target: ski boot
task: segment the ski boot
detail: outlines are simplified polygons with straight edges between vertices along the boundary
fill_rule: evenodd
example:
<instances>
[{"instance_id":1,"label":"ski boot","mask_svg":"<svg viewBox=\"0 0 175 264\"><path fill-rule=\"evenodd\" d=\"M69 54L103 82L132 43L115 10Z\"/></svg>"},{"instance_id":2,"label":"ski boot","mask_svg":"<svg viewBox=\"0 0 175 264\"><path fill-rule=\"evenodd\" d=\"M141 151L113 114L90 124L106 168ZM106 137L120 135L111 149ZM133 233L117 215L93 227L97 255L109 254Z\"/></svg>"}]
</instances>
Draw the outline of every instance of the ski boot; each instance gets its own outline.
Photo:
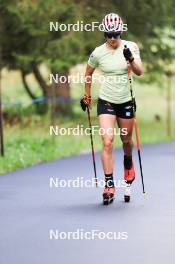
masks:
<instances>
[{"instance_id":1,"label":"ski boot","mask_svg":"<svg viewBox=\"0 0 175 264\"><path fill-rule=\"evenodd\" d=\"M134 164L132 161L132 165L130 169L126 169L124 166L124 178L126 183L126 187L124 195L124 201L126 202L130 202L131 189L131 185L135 178L135 175Z\"/></svg>"},{"instance_id":2,"label":"ski boot","mask_svg":"<svg viewBox=\"0 0 175 264\"><path fill-rule=\"evenodd\" d=\"M115 187L106 187L104 188L103 197L103 203L104 205L108 205L113 202L114 198L115 191Z\"/></svg>"}]
</instances>

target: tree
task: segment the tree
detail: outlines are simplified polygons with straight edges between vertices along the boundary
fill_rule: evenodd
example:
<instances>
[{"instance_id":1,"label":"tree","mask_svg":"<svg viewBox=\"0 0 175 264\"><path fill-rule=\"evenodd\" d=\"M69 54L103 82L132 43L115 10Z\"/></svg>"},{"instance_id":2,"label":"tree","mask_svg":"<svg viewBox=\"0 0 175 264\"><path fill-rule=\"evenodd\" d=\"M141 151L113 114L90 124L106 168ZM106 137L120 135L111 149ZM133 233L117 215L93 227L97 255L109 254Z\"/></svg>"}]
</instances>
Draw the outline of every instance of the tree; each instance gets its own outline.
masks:
<instances>
[{"instance_id":1,"label":"tree","mask_svg":"<svg viewBox=\"0 0 175 264\"><path fill-rule=\"evenodd\" d=\"M43 62L49 65L50 69L61 74L68 75L68 71L71 66L77 62L77 51L81 46L79 42L71 34L71 32L64 33L60 32L53 34L49 32L49 22L54 19L60 23L64 20L64 23L71 23L75 18L75 5L67 1L59 1L59 6L57 1L50 0L49 2L24 0L26 1L9 0L1 3L0 8L1 20L2 18L0 30L2 38L0 43L2 52L2 56L3 66L12 69L20 69L24 86L27 92L32 99L35 99L36 97L28 85L26 79L26 74L33 73L42 91L42 96L51 96L51 85L48 85L46 81L43 77L38 66ZM67 83L63 85L59 85L55 95L60 95L69 96L69 84ZM73 49L66 48L67 41L72 48ZM64 57L68 58L66 61Z\"/></svg>"},{"instance_id":2,"label":"tree","mask_svg":"<svg viewBox=\"0 0 175 264\"><path fill-rule=\"evenodd\" d=\"M51 21L68 24L69 23L75 23L79 20L84 22L101 21L105 14L111 12L115 12L121 15L124 20L128 25L129 31L123 36L139 43L147 72L147 77L146 81L156 81L162 83L162 75L165 71L167 64L174 62L174 44L175 32L173 28L175 24L174 11L175 4L173 0L167 0L165 3L160 0L135 0L125 1L127 0L93 1L87 0L83 1L75 0L51 0L47 1L37 0L1 0L0 7L0 15L1 19L0 28L0 32L1 36L0 43L2 54L2 66L11 69L20 69L24 86L27 92L32 99L36 97L27 84L26 75L29 73L33 73L41 89L43 96L52 96L52 92L55 91L56 95L62 95L66 97L70 97L70 90L69 83L54 85L49 85L40 72L40 64L45 63L52 73L62 75L68 76L70 68L76 64L87 60L90 53L98 44L100 45L103 39L103 35L100 31L88 32L83 31L81 32L67 31L49 32L49 22Z\"/></svg>"}]
</instances>

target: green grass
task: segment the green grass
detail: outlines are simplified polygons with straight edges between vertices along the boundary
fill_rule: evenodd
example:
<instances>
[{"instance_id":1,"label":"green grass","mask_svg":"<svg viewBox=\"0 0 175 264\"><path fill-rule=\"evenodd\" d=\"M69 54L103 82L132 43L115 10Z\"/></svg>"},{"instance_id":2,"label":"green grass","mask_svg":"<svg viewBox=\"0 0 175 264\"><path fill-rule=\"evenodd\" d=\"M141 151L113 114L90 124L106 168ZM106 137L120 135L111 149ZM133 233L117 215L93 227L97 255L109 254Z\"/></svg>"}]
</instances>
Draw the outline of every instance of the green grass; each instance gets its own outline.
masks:
<instances>
[{"instance_id":1,"label":"green grass","mask_svg":"<svg viewBox=\"0 0 175 264\"><path fill-rule=\"evenodd\" d=\"M3 100L26 100L26 104L20 110L14 106L4 107L12 116L15 112L21 116L20 122L12 125L5 123L4 128L5 150L5 157L0 158L0 173L3 173L14 170L18 168L24 167L41 162L52 160L81 153L81 152L90 151L90 141L89 136L72 136L49 136L49 126L51 123L49 113L45 116L41 116L34 113L33 108L29 106L30 102L21 84L19 75L16 71L16 77L12 76L16 81L12 83L4 73L3 78ZM159 89L159 87L135 83L134 87L138 105L137 118L141 143L151 143L175 140L175 117L173 114L171 119L172 132L170 137L167 136L166 125L166 89ZM86 113L81 112L78 102L73 104L73 115L68 117L58 114L55 121L55 125L62 127L75 127L79 124L80 125L88 126ZM71 93L74 98L79 98L83 91L83 85L72 85ZM101 138L97 133L94 137L95 150L101 150ZM92 125L98 125L96 114L96 106L94 105L91 113L92 115ZM171 103L172 113L175 113L175 91L173 88L172 93L172 101ZM97 84L96 86L93 86L92 93L95 98L99 87ZM115 147L122 146L119 137L117 136L115 140ZM157 122L155 116L158 115L160 120ZM37 93L39 94L38 88L34 85Z\"/></svg>"},{"instance_id":2,"label":"green grass","mask_svg":"<svg viewBox=\"0 0 175 264\"><path fill-rule=\"evenodd\" d=\"M36 116L31 119L36 118L37 122L30 122L28 126L21 124L15 125L11 127L7 126L5 128L5 157L0 159L0 173L11 171L17 168L23 167L44 161L54 160L59 158L78 154L84 151L90 151L90 143L89 136L84 135L80 136L72 136L74 135L66 136L49 136L49 116L44 120ZM173 140L175 140L175 124L173 127L172 137L168 138L166 134L166 127L164 122L146 121L138 118L138 123L141 141L143 143L152 143ZM83 112L81 115L74 116L72 119L66 120L62 118L57 119L55 124L61 127L75 127L83 124L86 128L87 124L86 116ZM94 137L95 150L101 150L101 138L97 133ZM116 135L115 147L121 146L120 138ZM97 125L97 119L95 116L95 111L93 111L93 125Z\"/></svg>"}]
</instances>

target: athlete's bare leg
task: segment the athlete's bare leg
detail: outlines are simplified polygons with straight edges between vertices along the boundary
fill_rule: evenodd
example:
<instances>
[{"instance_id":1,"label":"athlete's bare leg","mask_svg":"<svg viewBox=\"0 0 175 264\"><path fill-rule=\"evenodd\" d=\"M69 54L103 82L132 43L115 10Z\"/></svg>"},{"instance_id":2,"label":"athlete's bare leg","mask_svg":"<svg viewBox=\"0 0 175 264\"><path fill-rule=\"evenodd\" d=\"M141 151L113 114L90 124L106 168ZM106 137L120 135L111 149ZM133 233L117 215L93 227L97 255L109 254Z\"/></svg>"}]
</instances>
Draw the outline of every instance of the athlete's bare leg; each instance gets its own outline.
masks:
<instances>
[{"instance_id":1,"label":"athlete's bare leg","mask_svg":"<svg viewBox=\"0 0 175 264\"><path fill-rule=\"evenodd\" d=\"M114 129L116 122L116 116L114 115L106 114L103 114L99 115L99 122L100 128L101 128L107 132L107 128L109 133L106 133L100 137L102 137L103 146L101 154L101 157L103 168L105 174L109 174L113 173L113 166L114 162L113 155L113 149L114 133Z\"/></svg>"},{"instance_id":2,"label":"athlete's bare leg","mask_svg":"<svg viewBox=\"0 0 175 264\"><path fill-rule=\"evenodd\" d=\"M117 117L117 121L118 125L121 130L121 132L124 127L127 131L127 134L125 135L120 134L122 135L120 135L123 145L124 154L128 156L131 156L132 154L133 143L132 138L132 134L134 122L134 118L130 119L125 119Z\"/></svg>"}]
</instances>

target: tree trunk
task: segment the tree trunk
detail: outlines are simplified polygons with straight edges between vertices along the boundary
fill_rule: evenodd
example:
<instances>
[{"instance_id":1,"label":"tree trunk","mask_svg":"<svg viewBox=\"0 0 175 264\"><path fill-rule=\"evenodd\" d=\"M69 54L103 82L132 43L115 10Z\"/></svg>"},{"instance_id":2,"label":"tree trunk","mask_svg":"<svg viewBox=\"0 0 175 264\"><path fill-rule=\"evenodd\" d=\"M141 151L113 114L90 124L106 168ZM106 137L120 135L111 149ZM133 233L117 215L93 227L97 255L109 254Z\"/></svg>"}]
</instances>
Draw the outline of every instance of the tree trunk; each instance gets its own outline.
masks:
<instances>
[{"instance_id":1,"label":"tree trunk","mask_svg":"<svg viewBox=\"0 0 175 264\"><path fill-rule=\"evenodd\" d=\"M0 148L1 156L4 156L4 144L3 129L3 118L2 111L2 107L1 102L2 104L1 99L1 66L0 69Z\"/></svg>"},{"instance_id":2,"label":"tree trunk","mask_svg":"<svg viewBox=\"0 0 175 264\"><path fill-rule=\"evenodd\" d=\"M47 85L45 81L40 72L39 68L36 66L33 67L33 72L35 77L39 84L42 90L44 96L48 98L50 103L52 113L52 117L53 116L55 112L59 112L70 115L69 114L71 113L71 105L69 101L70 99L70 86L67 80L65 83L52 83L51 85ZM68 80L68 76L69 72L68 70L59 74L59 76L65 76L65 79Z\"/></svg>"},{"instance_id":3,"label":"tree trunk","mask_svg":"<svg viewBox=\"0 0 175 264\"><path fill-rule=\"evenodd\" d=\"M24 87L26 91L30 97L32 99L36 99L37 98L30 89L28 84L26 80L26 74L22 71L21 70L21 75Z\"/></svg>"},{"instance_id":4,"label":"tree trunk","mask_svg":"<svg viewBox=\"0 0 175 264\"><path fill-rule=\"evenodd\" d=\"M33 71L34 75L42 90L43 94L43 96L48 96L48 94L47 94L49 86L47 85L39 70L39 69L35 64L33 67Z\"/></svg>"},{"instance_id":5,"label":"tree trunk","mask_svg":"<svg viewBox=\"0 0 175 264\"><path fill-rule=\"evenodd\" d=\"M171 135L171 76L168 76L167 74L167 136L170 137Z\"/></svg>"},{"instance_id":6,"label":"tree trunk","mask_svg":"<svg viewBox=\"0 0 175 264\"><path fill-rule=\"evenodd\" d=\"M51 91L52 97L54 97L54 108L56 112L60 112L59 111L65 114L67 114L71 113L71 105L70 98L71 100L70 93L70 84L69 86L68 79L69 71L65 71L61 73L60 72L59 76L64 76L64 83L63 81L58 83L52 83L49 88Z\"/></svg>"}]
</instances>

